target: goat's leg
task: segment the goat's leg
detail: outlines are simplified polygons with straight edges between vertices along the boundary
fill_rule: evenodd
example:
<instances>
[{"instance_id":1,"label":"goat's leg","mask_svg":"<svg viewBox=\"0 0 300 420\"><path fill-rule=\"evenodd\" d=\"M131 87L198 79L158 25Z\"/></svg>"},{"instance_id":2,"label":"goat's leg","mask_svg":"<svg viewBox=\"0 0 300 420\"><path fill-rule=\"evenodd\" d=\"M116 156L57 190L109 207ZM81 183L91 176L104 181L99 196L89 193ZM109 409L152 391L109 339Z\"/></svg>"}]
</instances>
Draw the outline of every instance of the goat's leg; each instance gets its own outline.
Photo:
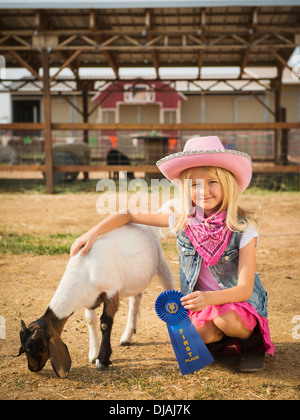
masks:
<instances>
[{"instance_id":1,"label":"goat's leg","mask_svg":"<svg viewBox=\"0 0 300 420\"><path fill-rule=\"evenodd\" d=\"M103 312L100 318L100 326L102 334L102 339L99 354L96 360L96 369L100 371L107 369L110 364L111 364L110 359L112 352L110 340L114 316L118 309L119 303L119 296L117 293L113 298L108 298L104 301L104 305Z\"/></svg>"},{"instance_id":2,"label":"goat's leg","mask_svg":"<svg viewBox=\"0 0 300 420\"><path fill-rule=\"evenodd\" d=\"M120 341L120 345L127 346L132 344L132 338L134 333L135 335L137 328L140 315L140 306L142 297L142 293L141 293L129 298L129 307L127 324L123 334Z\"/></svg>"},{"instance_id":3,"label":"goat's leg","mask_svg":"<svg viewBox=\"0 0 300 420\"><path fill-rule=\"evenodd\" d=\"M98 336L98 328L97 315L95 310L91 309L85 309L85 316L88 326L90 342L89 357L90 364L91 363L95 363L96 360L99 353L100 346L100 342Z\"/></svg>"}]
</instances>

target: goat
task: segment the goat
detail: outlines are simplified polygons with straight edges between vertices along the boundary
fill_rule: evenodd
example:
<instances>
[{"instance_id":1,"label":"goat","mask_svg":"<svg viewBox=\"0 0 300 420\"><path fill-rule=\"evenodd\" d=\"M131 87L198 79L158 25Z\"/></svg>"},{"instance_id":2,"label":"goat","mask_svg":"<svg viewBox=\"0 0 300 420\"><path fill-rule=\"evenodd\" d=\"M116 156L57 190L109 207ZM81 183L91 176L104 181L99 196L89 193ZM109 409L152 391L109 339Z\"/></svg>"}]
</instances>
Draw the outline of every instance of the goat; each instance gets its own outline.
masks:
<instances>
[{"instance_id":1,"label":"goat","mask_svg":"<svg viewBox=\"0 0 300 420\"><path fill-rule=\"evenodd\" d=\"M64 378L68 376L71 365L71 358L67 347L60 337L65 324L70 316L79 309L85 307L85 315L88 325L90 341L89 359L91 363L96 362L96 370L104 370L111 364L110 359L112 352L110 341L114 317L118 309L119 299L125 297L130 297L127 325L120 341L121 345L132 345L132 336L136 332L143 290L148 286L153 276L157 273L165 290L173 288L173 279L169 266L163 257L159 238L155 228L141 225L129 224L101 235L86 255L82 256L78 253L70 258L61 281L44 315L27 327L22 319L20 332L21 346L18 356L26 354L29 370L36 372L41 370L50 358L53 369L59 378ZM103 312L100 318L100 326L102 334L101 346L97 335L96 316L95 309L103 302Z\"/></svg>"}]
</instances>

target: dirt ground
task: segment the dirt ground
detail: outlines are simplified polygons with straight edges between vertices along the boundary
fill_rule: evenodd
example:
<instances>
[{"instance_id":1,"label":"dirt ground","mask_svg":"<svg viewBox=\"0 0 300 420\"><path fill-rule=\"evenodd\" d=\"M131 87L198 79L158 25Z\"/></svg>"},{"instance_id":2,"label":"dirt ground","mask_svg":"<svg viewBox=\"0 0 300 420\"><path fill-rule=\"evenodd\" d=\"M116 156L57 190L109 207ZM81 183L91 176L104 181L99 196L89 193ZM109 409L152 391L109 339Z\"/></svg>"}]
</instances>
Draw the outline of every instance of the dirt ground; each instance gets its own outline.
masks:
<instances>
[{"instance_id":1,"label":"dirt ground","mask_svg":"<svg viewBox=\"0 0 300 420\"><path fill-rule=\"evenodd\" d=\"M154 305L157 296L162 290L156 276L143 296L140 324L132 346L120 347L119 341L125 327L128 307L127 300L122 301L115 319L112 337L112 364L108 371L98 373L88 360L88 333L84 317L84 310L79 311L70 318L63 333L63 339L68 346L73 361L68 379L62 380L56 378L49 361L40 373L32 373L28 370L24 355L18 358L13 358L18 352L20 344L19 339L20 319L28 324L44 313L64 271L68 258L67 254L55 256L22 254L18 255L6 254L0 258L0 315L6 319L6 338L0 341L0 399L106 399L122 400L203 399L299 399L300 357L300 330L297 326L300 322L299 296L300 292L300 254L299 250L300 228L300 193L266 193L257 195L249 194L242 197L242 202L253 207L260 206L262 221L257 251L257 270L269 295L269 313L271 336L277 350L273 358L266 356L266 366L263 372L252 374L240 374L237 369L237 357L233 356L216 362L191 375L181 376L170 342L166 327L155 314ZM11 233L37 235L64 233L83 233L101 219L96 211L96 194L66 194L51 196L36 194L5 194L0 195L0 235ZM177 290L179 287L178 262L174 238L164 238L164 253L173 273Z\"/></svg>"}]
</instances>

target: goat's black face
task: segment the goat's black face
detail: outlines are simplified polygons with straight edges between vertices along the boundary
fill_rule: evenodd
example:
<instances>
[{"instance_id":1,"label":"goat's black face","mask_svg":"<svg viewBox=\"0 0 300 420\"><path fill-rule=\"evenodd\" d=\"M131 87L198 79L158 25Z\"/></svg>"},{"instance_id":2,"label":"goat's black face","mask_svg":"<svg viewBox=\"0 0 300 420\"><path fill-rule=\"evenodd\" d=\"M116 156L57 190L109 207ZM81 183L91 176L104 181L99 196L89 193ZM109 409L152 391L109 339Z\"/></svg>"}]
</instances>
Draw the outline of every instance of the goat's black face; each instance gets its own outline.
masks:
<instances>
[{"instance_id":1,"label":"goat's black face","mask_svg":"<svg viewBox=\"0 0 300 420\"><path fill-rule=\"evenodd\" d=\"M18 355L25 353L27 358L28 366L29 370L33 372L40 371L44 367L46 363L49 358L48 343L43 330L38 323L31 323L28 329L23 321L21 321L21 332L20 330L21 347Z\"/></svg>"}]
</instances>

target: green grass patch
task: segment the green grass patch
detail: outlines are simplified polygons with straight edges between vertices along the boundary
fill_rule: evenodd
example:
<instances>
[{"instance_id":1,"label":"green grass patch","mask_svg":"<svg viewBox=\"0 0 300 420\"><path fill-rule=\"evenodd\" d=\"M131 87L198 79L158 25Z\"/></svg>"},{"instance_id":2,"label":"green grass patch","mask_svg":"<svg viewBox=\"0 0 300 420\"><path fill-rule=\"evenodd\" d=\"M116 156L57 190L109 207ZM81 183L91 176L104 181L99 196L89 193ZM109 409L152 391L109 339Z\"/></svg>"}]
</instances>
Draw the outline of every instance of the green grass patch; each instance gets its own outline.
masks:
<instances>
[{"instance_id":1,"label":"green grass patch","mask_svg":"<svg viewBox=\"0 0 300 420\"><path fill-rule=\"evenodd\" d=\"M25 253L37 255L56 255L68 253L70 252L70 248L73 243L80 235L80 233L76 234L66 234L44 235L19 235L12 233L6 234L0 233L0 255L11 254L23 254ZM170 241L166 241L162 240L162 247L165 253L177 255L174 245L170 245Z\"/></svg>"},{"instance_id":2,"label":"green grass patch","mask_svg":"<svg viewBox=\"0 0 300 420\"><path fill-rule=\"evenodd\" d=\"M299 173L297 173L297 168L295 165L295 173L268 173L264 174L258 173L254 173L251 182L250 187L246 190L255 192L259 191L264 192L298 192L300 188L300 180ZM46 190L45 181L42 179L0 179L0 193L8 192L38 194L45 194ZM96 190L98 179L91 179L84 182L78 179L73 182L67 182L60 184L54 184L54 190L55 194L82 193L93 193L100 194ZM151 189L150 187L151 183L150 178L146 178L148 185L149 193ZM119 191L119 182L116 180L116 191Z\"/></svg>"},{"instance_id":3,"label":"green grass patch","mask_svg":"<svg viewBox=\"0 0 300 420\"><path fill-rule=\"evenodd\" d=\"M46 194L46 187L44 179L0 179L0 193L9 192L13 193ZM55 194L81 193L85 193L96 192L97 180L89 180L84 183L81 179L71 183L55 184L54 189Z\"/></svg>"},{"instance_id":4,"label":"green grass patch","mask_svg":"<svg viewBox=\"0 0 300 420\"><path fill-rule=\"evenodd\" d=\"M10 234L0 234L1 237L0 242L0 255L9 254L20 254L27 253L37 255L56 255L68 253L73 242L80 235L68 234L44 235L39 236Z\"/></svg>"}]
</instances>

